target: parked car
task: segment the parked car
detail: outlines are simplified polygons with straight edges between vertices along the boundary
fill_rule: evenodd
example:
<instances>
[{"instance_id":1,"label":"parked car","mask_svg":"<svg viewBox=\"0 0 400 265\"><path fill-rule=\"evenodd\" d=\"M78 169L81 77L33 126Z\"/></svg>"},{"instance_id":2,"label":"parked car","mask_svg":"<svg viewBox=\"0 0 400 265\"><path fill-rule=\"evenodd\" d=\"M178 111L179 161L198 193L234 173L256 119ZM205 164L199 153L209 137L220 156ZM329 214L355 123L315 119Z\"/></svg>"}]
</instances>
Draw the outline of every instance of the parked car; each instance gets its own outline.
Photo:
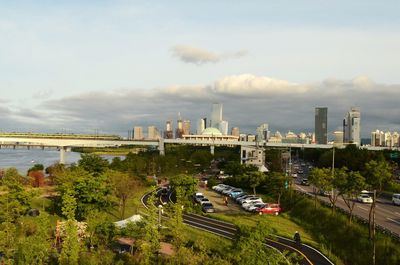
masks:
<instances>
[{"instance_id":1,"label":"parked car","mask_svg":"<svg viewBox=\"0 0 400 265\"><path fill-rule=\"evenodd\" d=\"M304 178L305 179L302 179L300 184L304 186L309 186L309 184L308 179Z\"/></svg>"},{"instance_id":2,"label":"parked car","mask_svg":"<svg viewBox=\"0 0 400 265\"><path fill-rule=\"evenodd\" d=\"M261 208L261 207L265 206L265 203L261 203L257 202L258 203L251 203L244 206L243 207L244 210L251 212L255 211L257 208Z\"/></svg>"},{"instance_id":3,"label":"parked car","mask_svg":"<svg viewBox=\"0 0 400 265\"><path fill-rule=\"evenodd\" d=\"M262 214L270 214L279 215L279 212L280 214L282 210L279 204L271 204L269 203L264 206L260 208L257 208L256 211L258 213L261 215Z\"/></svg>"},{"instance_id":4,"label":"parked car","mask_svg":"<svg viewBox=\"0 0 400 265\"><path fill-rule=\"evenodd\" d=\"M236 202L241 199L245 197L246 196L250 196L245 192L243 192L243 193L234 198L234 199Z\"/></svg>"},{"instance_id":5,"label":"parked car","mask_svg":"<svg viewBox=\"0 0 400 265\"><path fill-rule=\"evenodd\" d=\"M357 198L357 202L358 201L362 203L373 203L373 200L371 196L365 193L361 193Z\"/></svg>"},{"instance_id":6,"label":"parked car","mask_svg":"<svg viewBox=\"0 0 400 265\"><path fill-rule=\"evenodd\" d=\"M400 205L400 194L393 194L392 197L392 203L395 205Z\"/></svg>"},{"instance_id":7,"label":"parked car","mask_svg":"<svg viewBox=\"0 0 400 265\"><path fill-rule=\"evenodd\" d=\"M202 207L202 211L206 213L214 213L215 211L215 210L212 203L204 203L200 206Z\"/></svg>"},{"instance_id":8,"label":"parked car","mask_svg":"<svg viewBox=\"0 0 400 265\"><path fill-rule=\"evenodd\" d=\"M247 199L246 199L241 202L242 205L246 203L255 202L260 202L261 204L262 200L262 199L258 197L252 197Z\"/></svg>"},{"instance_id":9,"label":"parked car","mask_svg":"<svg viewBox=\"0 0 400 265\"><path fill-rule=\"evenodd\" d=\"M229 187L223 190L222 191L221 193L224 195L227 195L232 191L236 189L235 187Z\"/></svg>"},{"instance_id":10,"label":"parked car","mask_svg":"<svg viewBox=\"0 0 400 265\"><path fill-rule=\"evenodd\" d=\"M327 191L327 190L320 189L319 191L319 195L326 196L330 197L329 196L331 195L331 191Z\"/></svg>"},{"instance_id":11,"label":"parked car","mask_svg":"<svg viewBox=\"0 0 400 265\"><path fill-rule=\"evenodd\" d=\"M231 198L234 199L238 198L238 197L247 195L247 193L242 191L242 192L237 193L233 194L230 194Z\"/></svg>"},{"instance_id":12,"label":"parked car","mask_svg":"<svg viewBox=\"0 0 400 265\"><path fill-rule=\"evenodd\" d=\"M253 195L247 195L237 200L238 203L240 204L244 203L242 202L247 199L257 197Z\"/></svg>"},{"instance_id":13,"label":"parked car","mask_svg":"<svg viewBox=\"0 0 400 265\"><path fill-rule=\"evenodd\" d=\"M213 185L212 189L218 192L225 187L227 186L224 184L219 184L214 186Z\"/></svg>"},{"instance_id":14,"label":"parked car","mask_svg":"<svg viewBox=\"0 0 400 265\"><path fill-rule=\"evenodd\" d=\"M205 203L211 203L208 198L204 197L204 198L199 201L199 202L201 205Z\"/></svg>"},{"instance_id":15,"label":"parked car","mask_svg":"<svg viewBox=\"0 0 400 265\"><path fill-rule=\"evenodd\" d=\"M236 188L232 190L225 195L228 195L229 197L233 197L232 198L237 195L243 193L243 190L241 189Z\"/></svg>"},{"instance_id":16,"label":"parked car","mask_svg":"<svg viewBox=\"0 0 400 265\"><path fill-rule=\"evenodd\" d=\"M193 197L195 202L199 203L201 200L202 199L206 197L201 193L195 193Z\"/></svg>"}]
</instances>

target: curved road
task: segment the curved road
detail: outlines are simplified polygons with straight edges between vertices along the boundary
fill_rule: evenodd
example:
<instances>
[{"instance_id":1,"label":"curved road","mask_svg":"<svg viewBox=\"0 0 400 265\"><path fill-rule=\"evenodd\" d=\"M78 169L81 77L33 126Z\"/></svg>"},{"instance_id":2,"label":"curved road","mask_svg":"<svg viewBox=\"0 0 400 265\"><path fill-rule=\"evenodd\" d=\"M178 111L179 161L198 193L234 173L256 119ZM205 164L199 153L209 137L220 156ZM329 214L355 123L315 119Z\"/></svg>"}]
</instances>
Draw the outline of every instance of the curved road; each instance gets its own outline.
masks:
<instances>
[{"instance_id":1,"label":"curved road","mask_svg":"<svg viewBox=\"0 0 400 265\"><path fill-rule=\"evenodd\" d=\"M277 236L274 240L266 238L265 242L266 246L277 250L281 253L285 251L298 254L302 258L299 264L302 265L333 265L333 263L320 252L317 250L305 244L298 245L293 241L289 239ZM235 225L225 222L210 218L195 214L183 214L183 222L186 224L205 231L233 240L237 237L238 231ZM168 196L161 196L159 193L160 189L157 190L158 199L155 203L156 207L164 202L169 201ZM142 202L147 209L148 199L151 193L147 193L142 198Z\"/></svg>"}]
</instances>

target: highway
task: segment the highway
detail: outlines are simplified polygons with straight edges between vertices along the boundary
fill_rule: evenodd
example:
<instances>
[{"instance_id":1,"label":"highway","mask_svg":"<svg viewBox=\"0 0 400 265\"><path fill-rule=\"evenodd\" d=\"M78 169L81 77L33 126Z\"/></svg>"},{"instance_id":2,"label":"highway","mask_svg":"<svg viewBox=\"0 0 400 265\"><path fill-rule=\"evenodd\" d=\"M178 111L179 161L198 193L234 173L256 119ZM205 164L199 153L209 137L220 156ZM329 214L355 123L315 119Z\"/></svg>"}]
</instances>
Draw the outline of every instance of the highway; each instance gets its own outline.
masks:
<instances>
[{"instance_id":1,"label":"highway","mask_svg":"<svg viewBox=\"0 0 400 265\"><path fill-rule=\"evenodd\" d=\"M377 199L375 215L376 225L381 227L390 231L396 236L400 239L400 206L396 206L392 205L390 201L382 198ZM353 215L368 221L369 215L370 204L356 202L353 212ZM312 186L303 186L298 183L299 181L295 185L295 189L310 196L314 196ZM350 212L348 208L341 196L339 196L335 206L346 212ZM329 197L317 195L318 199L330 205Z\"/></svg>"},{"instance_id":2,"label":"highway","mask_svg":"<svg viewBox=\"0 0 400 265\"><path fill-rule=\"evenodd\" d=\"M275 239L266 238L264 243L266 247L268 247L278 251L281 253L285 252L298 254L302 258L299 262L300 265L333 265L333 263L320 252L317 250L305 244L298 245L292 240L277 236ZM196 214L183 214L183 223L191 226L217 235L232 240L236 239L238 235L238 231L235 225L207 217ZM166 201L171 199L169 195L167 199L159 194L160 189L157 190L158 195L158 199L155 203L156 207ZM147 208L148 203L148 199L151 193L147 193L142 198L143 205Z\"/></svg>"}]
</instances>

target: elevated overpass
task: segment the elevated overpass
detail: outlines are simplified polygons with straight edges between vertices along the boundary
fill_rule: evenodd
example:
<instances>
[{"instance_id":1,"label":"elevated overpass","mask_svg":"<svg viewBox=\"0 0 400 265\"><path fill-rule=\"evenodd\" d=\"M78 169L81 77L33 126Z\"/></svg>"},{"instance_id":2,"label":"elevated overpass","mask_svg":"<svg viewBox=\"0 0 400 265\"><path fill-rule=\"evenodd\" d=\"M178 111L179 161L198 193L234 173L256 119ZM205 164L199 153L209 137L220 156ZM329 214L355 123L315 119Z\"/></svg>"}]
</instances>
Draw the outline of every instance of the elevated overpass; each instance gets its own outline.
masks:
<instances>
[{"instance_id":1,"label":"elevated overpass","mask_svg":"<svg viewBox=\"0 0 400 265\"><path fill-rule=\"evenodd\" d=\"M15 148L18 146L28 147L26 148L35 147L43 148L48 147L54 147L60 149L60 163L65 163L65 152L69 150L73 147L115 147L131 145L142 146L153 146L157 147L161 155L165 155L165 144L182 144L193 145L210 146L211 153L214 153L215 146L255 146L281 148L310 148L327 149L334 148L332 144L323 145L321 144L308 144L286 143L281 143L265 142L261 143L257 142L238 141L228 140L206 140L184 139L164 139L162 138L158 140L129 140L117 139L113 140L98 138L94 137L90 139L85 138L81 139L76 137L66 138L68 137L56 138L37 137L19 136L0 136L0 148L8 147ZM376 151L388 149L400 151L398 147L394 148L380 147L360 147Z\"/></svg>"}]
</instances>

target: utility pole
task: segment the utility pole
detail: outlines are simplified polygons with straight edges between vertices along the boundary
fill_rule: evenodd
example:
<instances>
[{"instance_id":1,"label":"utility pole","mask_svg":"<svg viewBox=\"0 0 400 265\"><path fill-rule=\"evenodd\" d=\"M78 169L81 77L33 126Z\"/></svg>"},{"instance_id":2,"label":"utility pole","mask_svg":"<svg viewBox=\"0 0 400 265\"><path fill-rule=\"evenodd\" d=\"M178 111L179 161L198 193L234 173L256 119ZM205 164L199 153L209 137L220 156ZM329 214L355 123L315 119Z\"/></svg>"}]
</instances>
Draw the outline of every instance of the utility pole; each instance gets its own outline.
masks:
<instances>
[{"instance_id":1,"label":"utility pole","mask_svg":"<svg viewBox=\"0 0 400 265\"><path fill-rule=\"evenodd\" d=\"M375 208L376 194L376 190L374 190L373 195L373 208L372 219L373 231L372 235L373 245L373 263L371 264L375 265L376 263L376 250L375 233Z\"/></svg>"}]
</instances>

